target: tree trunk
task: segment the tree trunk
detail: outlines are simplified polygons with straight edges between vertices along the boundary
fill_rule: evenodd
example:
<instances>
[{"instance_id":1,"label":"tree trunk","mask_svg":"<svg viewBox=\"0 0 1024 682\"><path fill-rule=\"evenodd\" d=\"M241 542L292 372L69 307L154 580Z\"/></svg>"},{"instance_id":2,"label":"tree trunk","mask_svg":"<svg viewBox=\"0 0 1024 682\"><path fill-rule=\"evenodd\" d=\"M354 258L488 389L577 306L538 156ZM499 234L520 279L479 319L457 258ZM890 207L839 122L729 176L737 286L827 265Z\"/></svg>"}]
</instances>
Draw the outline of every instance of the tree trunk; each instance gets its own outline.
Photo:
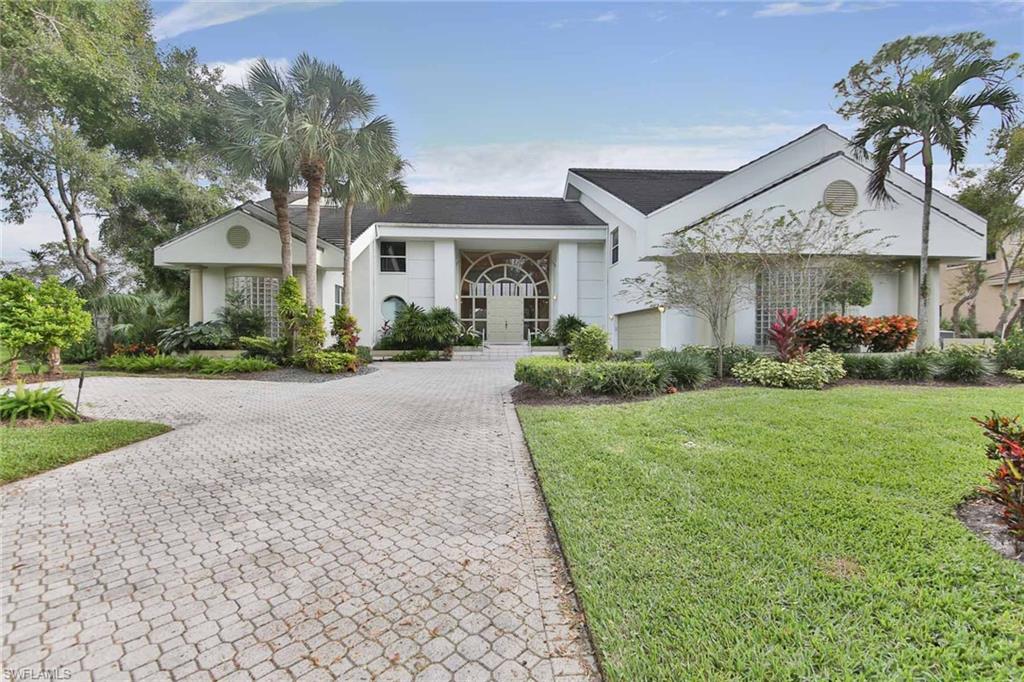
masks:
<instances>
[{"instance_id":1,"label":"tree trunk","mask_svg":"<svg viewBox=\"0 0 1024 682\"><path fill-rule=\"evenodd\" d=\"M307 310L311 313L317 308L317 243L320 212L320 202L322 194L324 175L324 161L308 161L303 164L302 175L307 184L307 213L305 261L305 285Z\"/></svg>"},{"instance_id":2,"label":"tree trunk","mask_svg":"<svg viewBox=\"0 0 1024 682\"><path fill-rule=\"evenodd\" d=\"M355 202L354 198L349 196L346 200L343 230L344 262L342 300L342 305L351 313L351 292L352 262L351 254L352 232L352 219Z\"/></svg>"},{"instance_id":3,"label":"tree trunk","mask_svg":"<svg viewBox=\"0 0 1024 682\"><path fill-rule=\"evenodd\" d=\"M276 217L277 225L281 242L281 257L282 279L292 276L293 272L292 240L291 227L288 211L288 190L269 187Z\"/></svg>"},{"instance_id":4,"label":"tree trunk","mask_svg":"<svg viewBox=\"0 0 1024 682\"><path fill-rule=\"evenodd\" d=\"M62 375L61 349L57 346L51 346L48 350L48 357L49 371L51 375Z\"/></svg>"},{"instance_id":5,"label":"tree trunk","mask_svg":"<svg viewBox=\"0 0 1024 682\"><path fill-rule=\"evenodd\" d=\"M8 362L8 370L7 377L8 381L13 382L17 380L18 375L19 357L11 357Z\"/></svg>"},{"instance_id":6,"label":"tree trunk","mask_svg":"<svg viewBox=\"0 0 1024 682\"><path fill-rule=\"evenodd\" d=\"M930 219L933 190L933 162L929 137L925 136L922 152L922 159L924 166L925 179L921 239L921 251L919 269L918 316L918 330L917 349L922 350L931 344L931 335L929 325L929 302L930 286L928 261L930 241Z\"/></svg>"},{"instance_id":7,"label":"tree trunk","mask_svg":"<svg viewBox=\"0 0 1024 682\"><path fill-rule=\"evenodd\" d=\"M971 303L976 299L983 278L982 271L984 266L980 262L969 265L971 274L970 284L964 294L955 304L952 309L951 316L951 320L955 337L961 337L960 326L961 317L960 312L963 306ZM964 278L968 276L965 273Z\"/></svg>"}]
</instances>

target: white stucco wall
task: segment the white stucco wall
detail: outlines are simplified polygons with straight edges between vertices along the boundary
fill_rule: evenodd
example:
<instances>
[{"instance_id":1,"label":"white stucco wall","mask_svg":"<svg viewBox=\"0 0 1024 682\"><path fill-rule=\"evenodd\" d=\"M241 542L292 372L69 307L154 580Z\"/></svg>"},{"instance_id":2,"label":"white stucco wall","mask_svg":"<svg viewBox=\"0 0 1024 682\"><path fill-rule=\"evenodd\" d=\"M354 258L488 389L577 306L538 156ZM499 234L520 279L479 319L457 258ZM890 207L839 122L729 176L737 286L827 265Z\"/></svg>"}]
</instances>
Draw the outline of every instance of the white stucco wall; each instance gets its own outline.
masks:
<instances>
[{"instance_id":1,"label":"white stucco wall","mask_svg":"<svg viewBox=\"0 0 1024 682\"><path fill-rule=\"evenodd\" d=\"M600 242L579 243L577 253L577 314L588 324L593 324L608 329L606 298L606 285L605 244Z\"/></svg>"}]
</instances>

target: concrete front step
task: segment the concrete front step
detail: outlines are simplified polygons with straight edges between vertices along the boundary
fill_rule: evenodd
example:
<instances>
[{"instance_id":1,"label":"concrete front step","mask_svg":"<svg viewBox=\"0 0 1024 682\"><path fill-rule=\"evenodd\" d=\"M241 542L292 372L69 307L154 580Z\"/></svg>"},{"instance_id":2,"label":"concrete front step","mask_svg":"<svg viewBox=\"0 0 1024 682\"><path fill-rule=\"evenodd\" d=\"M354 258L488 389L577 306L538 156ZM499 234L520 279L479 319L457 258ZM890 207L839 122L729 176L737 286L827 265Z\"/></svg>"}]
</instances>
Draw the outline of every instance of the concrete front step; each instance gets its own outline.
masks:
<instances>
[{"instance_id":1,"label":"concrete front step","mask_svg":"<svg viewBox=\"0 0 1024 682\"><path fill-rule=\"evenodd\" d=\"M522 357L542 355L558 356L559 352L557 347L537 347L532 349L527 343L521 344L485 344L481 349L467 350L455 350L452 357L453 360L514 360Z\"/></svg>"}]
</instances>

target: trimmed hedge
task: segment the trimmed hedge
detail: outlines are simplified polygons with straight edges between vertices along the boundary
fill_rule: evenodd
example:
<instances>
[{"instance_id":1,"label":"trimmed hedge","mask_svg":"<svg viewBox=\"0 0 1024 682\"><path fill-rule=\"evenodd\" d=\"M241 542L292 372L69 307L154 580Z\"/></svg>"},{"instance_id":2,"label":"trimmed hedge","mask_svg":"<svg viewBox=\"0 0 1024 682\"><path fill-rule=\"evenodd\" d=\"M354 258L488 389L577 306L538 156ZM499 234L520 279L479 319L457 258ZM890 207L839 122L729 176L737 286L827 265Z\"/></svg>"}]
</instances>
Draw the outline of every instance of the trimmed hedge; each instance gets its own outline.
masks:
<instances>
[{"instance_id":1,"label":"trimmed hedge","mask_svg":"<svg viewBox=\"0 0 1024 682\"><path fill-rule=\"evenodd\" d=\"M847 375L850 379L873 380L887 380L891 378L891 356L887 354L859 353L855 354L846 354L842 356Z\"/></svg>"},{"instance_id":2,"label":"trimmed hedge","mask_svg":"<svg viewBox=\"0 0 1024 682\"><path fill-rule=\"evenodd\" d=\"M155 356L113 356L103 359L99 364L99 368L132 373L188 372L212 375L265 371L275 369L278 365L260 358L209 358L195 355L179 356L159 354Z\"/></svg>"},{"instance_id":3,"label":"trimmed hedge","mask_svg":"<svg viewBox=\"0 0 1024 682\"><path fill-rule=\"evenodd\" d=\"M563 396L587 393L625 396L629 397L656 393L664 387L664 373L651 362L637 361L605 361L586 363L575 362L555 357L531 357L518 359L514 376L517 381L543 392Z\"/></svg>"}]
</instances>

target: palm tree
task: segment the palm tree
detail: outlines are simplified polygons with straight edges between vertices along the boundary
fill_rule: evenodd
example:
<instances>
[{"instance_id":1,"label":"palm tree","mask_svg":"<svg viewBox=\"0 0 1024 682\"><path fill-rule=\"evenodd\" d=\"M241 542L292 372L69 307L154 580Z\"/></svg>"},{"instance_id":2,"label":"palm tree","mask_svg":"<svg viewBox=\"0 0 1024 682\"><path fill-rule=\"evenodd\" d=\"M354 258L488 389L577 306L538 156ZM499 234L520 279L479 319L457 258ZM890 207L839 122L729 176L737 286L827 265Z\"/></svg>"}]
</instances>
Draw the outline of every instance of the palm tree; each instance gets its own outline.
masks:
<instances>
[{"instance_id":1,"label":"palm tree","mask_svg":"<svg viewBox=\"0 0 1024 682\"><path fill-rule=\"evenodd\" d=\"M954 63L947 68L933 67L919 71L901 89L881 91L867 96L861 116L861 124L853 139L853 144L871 157L873 167L868 186L869 196L878 203L892 203L886 187L887 178L893 164L913 146L919 144L924 173L924 190L917 318L921 331L917 341L919 350L927 346L929 280L928 267L934 155L938 149L949 154L951 171L956 172L964 162L969 142L979 121L981 109L992 108L1000 113L1003 125L1007 126L1015 119L1019 98L1012 88L1004 84L1005 62L985 57ZM960 93L961 89L980 82L981 88L973 94Z\"/></svg>"},{"instance_id":2,"label":"palm tree","mask_svg":"<svg viewBox=\"0 0 1024 682\"><path fill-rule=\"evenodd\" d=\"M359 80L346 77L341 69L335 65L323 62L303 53L294 62L287 73L293 104L289 118L292 138L296 142L299 173L307 188L306 253L305 287L307 307L311 313L316 307L316 290L317 280L316 259L321 197L329 179L340 174L353 137L353 123L367 118L373 111L376 101Z\"/></svg>"},{"instance_id":3,"label":"palm tree","mask_svg":"<svg viewBox=\"0 0 1024 682\"><path fill-rule=\"evenodd\" d=\"M291 129L293 99L287 78L261 57L249 70L245 86L229 86L225 88L227 131L229 137L222 147L223 156L230 166L243 175L261 180L271 196L281 243L282 279L291 276L293 268L291 224L288 216L289 193L297 178L297 148Z\"/></svg>"},{"instance_id":4,"label":"palm tree","mask_svg":"<svg viewBox=\"0 0 1024 682\"><path fill-rule=\"evenodd\" d=\"M349 149L344 158L341 177L328 188L329 196L344 206L343 235L344 252L343 297L342 304L351 311L351 286L352 264L351 251L353 210L357 203L373 204L382 214L392 207L407 202L408 191L402 177L407 164L398 154L394 124L389 118L381 116L366 123L352 134Z\"/></svg>"}]
</instances>

